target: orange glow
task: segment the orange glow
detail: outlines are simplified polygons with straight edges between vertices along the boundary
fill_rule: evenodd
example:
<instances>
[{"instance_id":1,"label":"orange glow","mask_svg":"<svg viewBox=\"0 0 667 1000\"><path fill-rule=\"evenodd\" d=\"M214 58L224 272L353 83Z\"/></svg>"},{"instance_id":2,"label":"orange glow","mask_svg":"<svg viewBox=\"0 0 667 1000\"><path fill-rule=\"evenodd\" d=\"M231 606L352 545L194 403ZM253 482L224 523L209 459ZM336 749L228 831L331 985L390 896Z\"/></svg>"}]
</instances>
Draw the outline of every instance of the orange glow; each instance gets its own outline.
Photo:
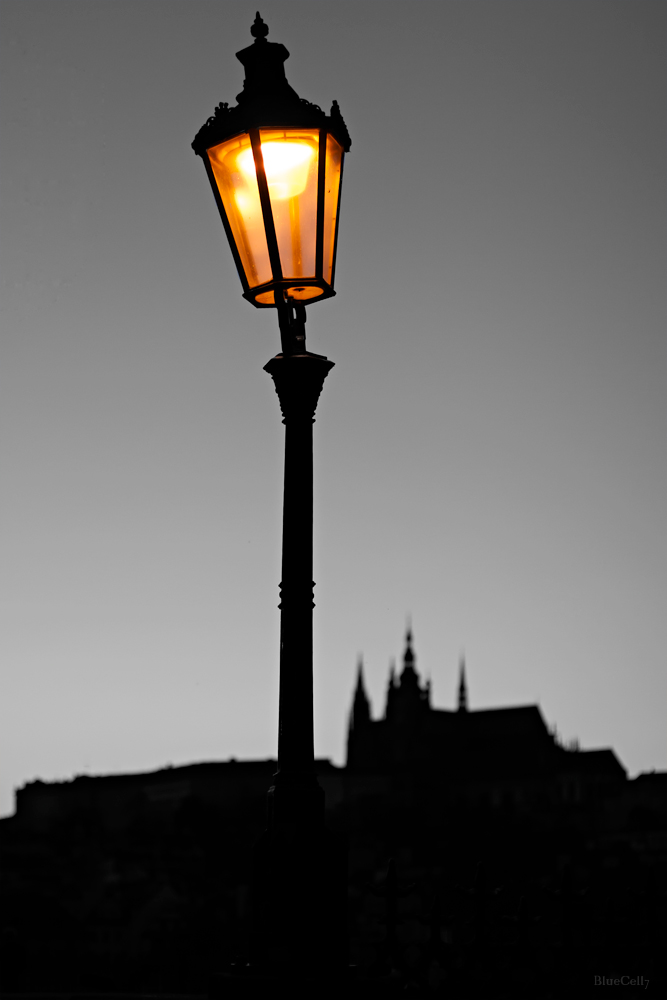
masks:
<instances>
[{"instance_id":1,"label":"orange glow","mask_svg":"<svg viewBox=\"0 0 667 1000\"><path fill-rule=\"evenodd\" d=\"M292 298L298 301L306 301L318 297L323 294L323 289L316 286L306 286L304 287L289 287L287 290L287 295Z\"/></svg>"},{"instance_id":2,"label":"orange glow","mask_svg":"<svg viewBox=\"0 0 667 1000\"><path fill-rule=\"evenodd\" d=\"M309 162L313 155L313 149L304 143L294 142L273 142L261 143L264 164L271 201L300 196L307 186ZM237 163L247 176L255 177L255 165L251 149L239 154Z\"/></svg>"},{"instance_id":3,"label":"orange glow","mask_svg":"<svg viewBox=\"0 0 667 1000\"><path fill-rule=\"evenodd\" d=\"M260 129L260 139L282 269L284 278L315 277L317 198L317 170L319 147L319 130L292 130Z\"/></svg>"},{"instance_id":4,"label":"orange glow","mask_svg":"<svg viewBox=\"0 0 667 1000\"><path fill-rule=\"evenodd\" d=\"M217 185L249 286L255 287L271 280L272 275L256 176L253 169L251 173L239 167L239 161L248 154L252 164L252 153L249 135L243 134L207 150Z\"/></svg>"},{"instance_id":5,"label":"orange glow","mask_svg":"<svg viewBox=\"0 0 667 1000\"><path fill-rule=\"evenodd\" d=\"M323 274L324 280L331 284L332 282L337 217L343 150L340 145L331 135L327 135L326 146L324 221L323 248Z\"/></svg>"}]
</instances>

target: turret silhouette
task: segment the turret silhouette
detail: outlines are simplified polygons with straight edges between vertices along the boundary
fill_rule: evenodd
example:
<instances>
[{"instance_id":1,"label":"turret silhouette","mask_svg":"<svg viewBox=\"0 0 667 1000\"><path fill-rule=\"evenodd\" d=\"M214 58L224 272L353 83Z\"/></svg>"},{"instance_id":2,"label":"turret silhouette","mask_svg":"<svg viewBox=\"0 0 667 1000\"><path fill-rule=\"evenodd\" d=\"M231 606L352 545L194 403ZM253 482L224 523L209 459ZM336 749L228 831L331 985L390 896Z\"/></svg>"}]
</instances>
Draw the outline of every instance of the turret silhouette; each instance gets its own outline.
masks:
<instances>
[{"instance_id":1,"label":"turret silhouette","mask_svg":"<svg viewBox=\"0 0 667 1000\"><path fill-rule=\"evenodd\" d=\"M357 667L357 679L352 706L349 717L347 747L347 761L353 763L364 743L364 735L368 731L371 719L371 712L370 703L365 690L363 672L363 657L359 656Z\"/></svg>"},{"instance_id":2,"label":"turret silhouette","mask_svg":"<svg viewBox=\"0 0 667 1000\"><path fill-rule=\"evenodd\" d=\"M361 727L370 720L370 703L364 687L363 668L363 657L359 656L357 667L357 679L350 719L350 730Z\"/></svg>"},{"instance_id":3,"label":"turret silhouette","mask_svg":"<svg viewBox=\"0 0 667 1000\"><path fill-rule=\"evenodd\" d=\"M416 670L416 658L413 648L413 637L410 625L408 625L405 638L405 649L403 659L403 669L397 680L393 664L390 671L385 714L385 719L391 724L395 723L402 724L418 718L429 705L430 685L421 688L419 675Z\"/></svg>"}]
</instances>

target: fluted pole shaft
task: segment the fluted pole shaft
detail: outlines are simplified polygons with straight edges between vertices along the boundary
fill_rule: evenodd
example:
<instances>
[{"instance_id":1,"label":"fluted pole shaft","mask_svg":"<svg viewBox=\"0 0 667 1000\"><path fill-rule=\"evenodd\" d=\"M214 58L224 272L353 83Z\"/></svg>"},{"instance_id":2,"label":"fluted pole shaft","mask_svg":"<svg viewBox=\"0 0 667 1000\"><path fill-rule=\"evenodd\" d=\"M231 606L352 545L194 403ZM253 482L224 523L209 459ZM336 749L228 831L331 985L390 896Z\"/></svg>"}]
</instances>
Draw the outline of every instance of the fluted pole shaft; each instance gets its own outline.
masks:
<instances>
[{"instance_id":1,"label":"fluted pole shaft","mask_svg":"<svg viewBox=\"0 0 667 1000\"><path fill-rule=\"evenodd\" d=\"M315 411L324 380L333 364L325 358L305 352L300 354L278 355L264 367L274 380L285 424L285 453L282 555L279 722L278 769L269 793L270 825L299 825L323 822L323 795L314 773L313 698L313 427Z\"/></svg>"},{"instance_id":2,"label":"fluted pole shaft","mask_svg":"<svg viewBox=\"0 0 667 1000\"><path fill-rule=\"evenodd\" d=\"M316 407L325 377L333 366L326 358L306 352L303 323L281 324L284 353L272 359L264 368L273 377L285 423L285 466L281 597L280 690L278 767L268 794L268 824L253 851L253 909L250 956L252 966L263 970L294 969L321 984L313 990L313 982L304 996L313 996L330 977L339 975L347 966L347 858L345 842L324 825L324 794L315 774L313 744L313 659L312 652L313 579L313 424Z\"/></svg>"}]
</instances>

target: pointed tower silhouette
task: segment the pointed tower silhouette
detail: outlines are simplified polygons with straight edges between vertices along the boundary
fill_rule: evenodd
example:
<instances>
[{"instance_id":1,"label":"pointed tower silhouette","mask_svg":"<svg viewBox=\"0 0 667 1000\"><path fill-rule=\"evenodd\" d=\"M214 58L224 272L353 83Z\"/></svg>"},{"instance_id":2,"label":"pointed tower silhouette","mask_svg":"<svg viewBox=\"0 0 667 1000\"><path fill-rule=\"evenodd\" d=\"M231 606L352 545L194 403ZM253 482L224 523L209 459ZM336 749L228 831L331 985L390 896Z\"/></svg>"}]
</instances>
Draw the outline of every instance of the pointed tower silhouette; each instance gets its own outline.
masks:
<instances>
[{"instance_id":1,"label":"pointed tower silhouette","mask_svg":"<svg viewBox=\"0 0 667 1000\"><path fill-rule=\"evenodd\" d=\"M366 723L370 721L370 703L365 690L363 672L363 657L360 655L358 659L357 670L357 678L352 709L350 723L351 727L356 728L362 727Z\"/></svg>"},{"instance_id":2,"label":"pointed tower silhouette","mask_svg":"<svg viewBox=\"0 0 667 1000\"><path fill-rule=\"evenodd\" d=\"M387 705L385 715L385 719L391 723L403 724L420 717L424 709L430 708L430 688L427 683L422 689L419 675L416 669L416 658L413 648L413 635L410 621L408 621L405 638L405 649L403 657L403 668L397 680L392 665L387 694Z\"/></svg>"},{"instance_id":3,"label":"pointed tower silhouette","mask_svg":"<svg viewBox=\"0 0 667 1000\"><path fill-rule=\"evenodd\" d=\"M406 630L405 643L406 643L403 660L403 669L400 680L401 687L405 684L410 685L419 684L419 679L415 667L416 658L412 647L413 637L410 621Z\"/></svg>"},{"instance_id":4,"label":"pointed tower silhouette","mask_svg":"<svg viewBox=\"0 0 667 1000\"><path fill-rule=\"evenodd\" d=\"M465 668L465 657L461 655L459 667L458 703L458 712L463 713L468 711L468 698Z\"/></svg>"},{"instance_id":5,"label":"pointed tower silhouette","mask_svg":"<svg viewBox=\"0 0 667 1000\"><path fill-rule=\"evenodd\" d=\"M353 701L349 719L347 742L347 766L353 766L359 755L359 748L363 745L371 720L371 709L369 700L365 690L363 672L363 659L361 654L358 659L357 670L357 678Z\"/></svg>"}]
</instances>

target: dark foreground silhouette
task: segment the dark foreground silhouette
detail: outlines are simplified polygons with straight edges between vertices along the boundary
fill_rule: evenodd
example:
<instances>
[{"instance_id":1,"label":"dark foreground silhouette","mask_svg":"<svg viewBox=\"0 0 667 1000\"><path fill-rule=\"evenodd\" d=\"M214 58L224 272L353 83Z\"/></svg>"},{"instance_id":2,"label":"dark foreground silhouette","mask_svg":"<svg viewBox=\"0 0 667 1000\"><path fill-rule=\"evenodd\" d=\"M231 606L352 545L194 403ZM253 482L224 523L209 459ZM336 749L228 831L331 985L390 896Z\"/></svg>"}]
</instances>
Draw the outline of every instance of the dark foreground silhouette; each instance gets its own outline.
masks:
<instances>
[{"instance_id":1,"label":"dark foreground silhouette","mask_svg":"<svg viewBox=\"0 0 667 1000\"><path fill-rule=\"evenodd\" d=\"M634 810L623 829L610 830L600 803L583 814L569 809L517 810L466 806L453 810L420 792L406 790L391 798L366 797L328 811L328 826L348 838L348 956L367 976L384 977L430 994L452 997L559 997L595 988L595 977L649 979L651 995L658 995L665 930L665 823L658 810ZM1 821L4 865L2 883L2 987L5 992L66 991L204 993L230 963L246 963L250 918L251 848L263 828L263 796L238 797L225 809L189 795L174 808L158 800L119 830L92 813L82 813L41 829L18 816ZM640 995L629 981L622 997Z\"/></svg>"},{"instance_id":2,"label":"dark foreground silhouette","mask_svg":"<svg viewBox=\"0 0 667 1000\"><path fill-rule=\"evenodd\" d=\"M360 669L350 719L346 768L320 759L315 768L326 797L326 825L335 863L320 875L347 894L347 914L317 915L319 888L295 885L299 850L316 850L298 831L281 852L266 848L267 792L277 765L274 760L196 764L145 774L81 777L61 783L32 782L17 792L17 815L0 821L2 849L0 982L5 993L163 993L236 995L225 976L233 966L236 984L247 975L259 907L271 906L262 952L282 961L291 996L312 963L314 950L330 956L344 950L357 978L338 985L328 968L305 995L368 996L394 993L461 998L607 996L602 987L619 989L621 998L663 996L667 885L667 774L651 772L630 780L612 750L585 751L563 747L546 726L537 705L472 712L462 668L455 712L431 708L429 687L420 682L409 632L400 677L390 674L384 718L373 721Z\"/></svg>"}]
</instances>

